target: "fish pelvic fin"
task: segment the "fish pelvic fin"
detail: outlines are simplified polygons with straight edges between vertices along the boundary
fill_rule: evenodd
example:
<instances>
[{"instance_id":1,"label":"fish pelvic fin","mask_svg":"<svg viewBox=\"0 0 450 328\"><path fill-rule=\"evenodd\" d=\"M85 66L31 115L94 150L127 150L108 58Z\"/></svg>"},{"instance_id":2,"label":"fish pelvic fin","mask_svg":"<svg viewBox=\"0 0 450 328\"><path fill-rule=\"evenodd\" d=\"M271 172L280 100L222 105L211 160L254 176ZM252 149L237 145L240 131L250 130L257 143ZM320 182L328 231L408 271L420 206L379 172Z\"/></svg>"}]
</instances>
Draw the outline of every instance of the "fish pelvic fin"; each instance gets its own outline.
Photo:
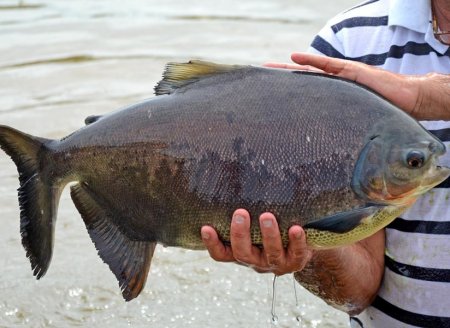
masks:
<instances>
[{"instance_id":1,"label":"fish pelvic fin","mask_svg":"<svg viewBox=\"0 0 450 328\"><path fill-rule=\"evenodd\" d=\"M197 60L192 60L186 63L181 63L171 62L166 64L163 74L163 78L154 88L155 95L167 95L172 93L176 90L203 78L236 70L249 66L237 65L232 65L218 64L210 62Z\"/></svg>"},{"instance_id":2,"label":"fish pelvic fin","mask_svg":"<svg viewBox=\"0 0 450 328\"><path fill-rule=\"evenodd\" d=\"M129 239L125 233L114 223L113 214L106 210L106 206L102 206L100 200L89 187L87 183L81 182L71 187L71 196L76 206L84 221L91 239L94 243L100 257L107 264L118 280L120 289L125 300L129 301L138 296L144 287L150 267L151 260L156 246L156 242L138 241Z\"/></svg>"},{"instance_id":3,"label":"fish pelvic fin","mask_svg":"<svg viewBox=\"0 0 450 328\"><path fill-rule=\"evenodd\" d=\"M12 159L16 165L19 175L20 186L18 190L18 194L20 209L20 231L23 245L29 258L34 276L38 279L44 276L50 264L53 252L54 234L58 205L62 187L52 183L41 163L49 151L46 145L53 140L34 137L9 127L0 125L0 146Z\"/></svg>"}]
</instances>

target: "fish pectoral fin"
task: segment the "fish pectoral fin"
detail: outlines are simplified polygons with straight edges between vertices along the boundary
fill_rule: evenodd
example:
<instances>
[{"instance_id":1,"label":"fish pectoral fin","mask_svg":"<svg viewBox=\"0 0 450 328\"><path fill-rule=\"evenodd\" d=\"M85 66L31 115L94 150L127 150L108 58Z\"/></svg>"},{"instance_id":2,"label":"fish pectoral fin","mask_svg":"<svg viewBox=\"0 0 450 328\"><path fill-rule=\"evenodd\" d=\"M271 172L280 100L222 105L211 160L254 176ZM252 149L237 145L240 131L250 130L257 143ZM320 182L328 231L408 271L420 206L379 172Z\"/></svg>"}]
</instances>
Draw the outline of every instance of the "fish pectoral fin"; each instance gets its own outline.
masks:
<instances>
[{"instance_id":1,"label":"fish pectoral fin","mask_svg":"<svg viewBox=\"0 0 450 328\"><path fill-rule=\"evenodd\" d=\"M382 208L382 206L373 205L362 208L355 209L350 211L338 213L327 217L322 218L313 222L307 224L302 228L309 229L314 229L328 231L338 233L344 233L350 231L359 225L362 220L370 215L374 214Z\"/></svg>"},{"instance_id":2,"label":"fish pectoral fin","mask_svg":"<svg viewBox=\"0 0 450 328\"><path fill-rule=\"evenodd\" d=\"M163 73L163 78L154 88L155 95L165 95L173 93L177 89L181 88L202 78L214 75L229 72L249 66L237 65L226 65L197 60L192 60L187 63L181 63L171 62L166 64L165 70Z\"/></svg>"},{"instance_id":3,"label":"fish pectoral fin","mask_svg":"<svg viewBox=\"0 0 450 328\"><path fill-rule=\"evenodd\" d=\"M114 218L112 213L106 207L101 205L100 201L86 183L79 183L71 187L71 196L76 206L84 221L91 239L94 243L100 257L107 264L118 280L124 299L129 301L138 296L145 284L150 267L151 260L156 246L156 242L138 241L132 240L114 223L119 221Z\"/></svg>"}]
</instances>

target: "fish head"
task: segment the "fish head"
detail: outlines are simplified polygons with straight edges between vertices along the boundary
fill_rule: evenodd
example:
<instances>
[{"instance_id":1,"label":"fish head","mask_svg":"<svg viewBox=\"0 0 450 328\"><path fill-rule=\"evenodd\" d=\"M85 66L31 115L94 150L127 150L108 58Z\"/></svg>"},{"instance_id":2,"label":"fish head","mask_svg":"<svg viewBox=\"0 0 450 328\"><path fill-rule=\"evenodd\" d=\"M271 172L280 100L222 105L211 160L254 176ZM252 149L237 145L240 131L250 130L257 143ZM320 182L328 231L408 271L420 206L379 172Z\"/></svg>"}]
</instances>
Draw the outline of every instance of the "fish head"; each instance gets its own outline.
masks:
<instances>
[{"instance_id":1,"label":"fish head","mask_svg":"<svg viewBox=\"0 0 450 328\"><path fill-rule=\"evenodd\" d=\"M445 145L418 124L405 127L401 124L397 126L391 123L370 137L360 153L353 175L352 187L356 194L370 202L400 206L411 205L419 196L440 183L450 176L450 168L439 165L438 160L446 151Z\"/></svg>"}]
</instances>

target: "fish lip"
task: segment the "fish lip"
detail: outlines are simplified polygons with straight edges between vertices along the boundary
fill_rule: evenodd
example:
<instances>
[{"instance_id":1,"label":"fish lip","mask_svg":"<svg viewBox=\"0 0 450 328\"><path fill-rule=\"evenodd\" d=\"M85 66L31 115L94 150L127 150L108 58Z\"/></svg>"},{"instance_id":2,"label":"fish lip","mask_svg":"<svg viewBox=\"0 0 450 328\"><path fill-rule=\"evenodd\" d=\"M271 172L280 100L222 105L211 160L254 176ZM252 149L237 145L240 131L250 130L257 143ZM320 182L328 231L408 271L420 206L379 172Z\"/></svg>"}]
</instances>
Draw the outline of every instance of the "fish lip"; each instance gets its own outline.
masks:
<instances>
[{"instance_id":1,"label":"fish lip","mask_svg":"<svg viewBox=\"0 0 450 328\"><path fill-rule=\"evenodd\" d=\"M374 204L388 206L409 206L420 196L443 182L450 177L450 167L438 165L434 165L433 169L430 169L423 179L421 184L414 190L396 197L392 197L386 189L384 189L383 198L377 200L376 197L371 197L369 192L366 189L365 191L363 186L359 184L352 186L358 188L354 192L365 193L365 199L369 200L369 202Z\"/></svg>"},{"instance_id":2,"label":"fish lip","mask_svg":"<svg viewBox=\"0 0 450 328\"><path fill-rule=\"evenodd\" d=\"M436 186L443 182L450 177L450 168L445 166L436 165L432 171L427 175L422 183L412 192L408 194L405 194L401 197L396 198L391 200L387 203L391 205L402 206L410 206L417 198L430 190Z\"/></svg>"},{"instance_id":3,"label":"fish lip","mask_svg":"<svg viewBox=\"0 0 450 328\"><path fill-rule=\"evenodd\" d=\"M450 177L450 167L438 165L436 165L434 170L431 171L424 180L424 183L420 185L422 188L426 188L430 189L443 182L448 178Z\"/></svg>"},{"instance_id":4,"label":"fish lip","mask_svg":"<svg viewBox=\"0 0 450 328\"><path fill-rule=\"evenodd\" d=\"M448 174L447 179L450 175L450 167L444 166L437 166L439 170L446 170Z\"/></svg>"}]
</instances>

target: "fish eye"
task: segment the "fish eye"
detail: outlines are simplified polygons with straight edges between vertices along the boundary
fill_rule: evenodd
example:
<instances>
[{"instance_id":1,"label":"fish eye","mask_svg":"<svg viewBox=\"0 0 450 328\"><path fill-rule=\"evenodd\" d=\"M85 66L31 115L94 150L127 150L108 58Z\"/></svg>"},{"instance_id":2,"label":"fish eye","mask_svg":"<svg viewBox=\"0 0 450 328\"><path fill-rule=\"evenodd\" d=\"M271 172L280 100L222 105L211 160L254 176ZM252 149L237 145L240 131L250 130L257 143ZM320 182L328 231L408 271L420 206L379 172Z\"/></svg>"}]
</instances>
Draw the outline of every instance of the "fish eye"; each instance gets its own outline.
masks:
<instances>
[{"instance_id":1,"label":"fish eye","mask_svg":"<svg viewBox=\"0 0 450 328\"><path fill-rule=\"evenodd\" d=\"M418 151L410 151L407 155L406 160L407 164L409 167L414 169L422 167L425 161L425 156L422 152Z\"/></svg>"}]
</instances>

